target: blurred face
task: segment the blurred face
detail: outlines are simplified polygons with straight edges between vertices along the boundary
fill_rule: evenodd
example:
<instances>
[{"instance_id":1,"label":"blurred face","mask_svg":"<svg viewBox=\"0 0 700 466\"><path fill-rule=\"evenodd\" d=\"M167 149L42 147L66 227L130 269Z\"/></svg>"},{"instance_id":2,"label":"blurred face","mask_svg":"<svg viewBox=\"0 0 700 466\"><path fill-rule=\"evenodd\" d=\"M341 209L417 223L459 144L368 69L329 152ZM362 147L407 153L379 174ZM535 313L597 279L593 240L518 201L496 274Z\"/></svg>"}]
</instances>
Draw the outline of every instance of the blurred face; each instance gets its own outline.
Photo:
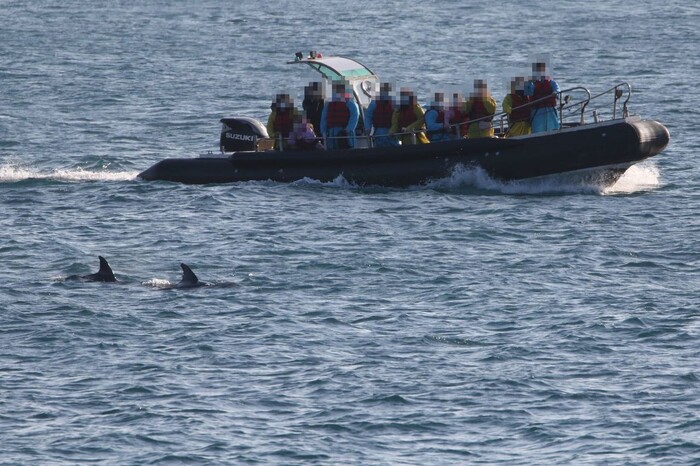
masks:
<instances>
[{"instance_id":1,"label":"blurred face","mask_svg":"<svg viewBox=\"0 0 700 466\"><path fill-rule=\"evenodd\" d=\"M380 97L384 97L385 98L389 96L391 92L392 89L390 84L386 83L384 83L380 88Z\"/></svg>"},{"instance_id":2,"label":"blurred face","mask_svg":"<svg viewBox=\"0 0 700 466\"><path fill-rule=\"evenodd\" d=\"M524 77L515 77L511 82L511 91L513 92L524 91Z\"/></svg>"},{"instance_id":3,"label":"blurred face","mask_svg":"<svg viewBox=\"0 0 700 466\"><path fill-rule=\"evenodd\" d=\"M476 96L485 96L487 93L487 86L485 81L481 80L475 80L474 83L474 91Z\"/></svg>"},{"instance_id":4,"label":"blurred face","mask_svg":"<svg viewBox=\"0 0 700 466\"><path fill-rule=\"evenodd\" d=\"M541 77L545 76L546 70L546 64L544 63L534 63L532 66L533 76L536 77Z\"/></svg>"},{"instance_id":5,"label":"blurred face","mask_svg":"<svg viewBox=\"0 0 700 466\"><path fill-rule=\"evenodd\" d=\"M346 89L344 85L335 85L333 88L333 94L335 98L340 98L345 97L346 93Z\"/></svg>"},{"instance_id":6,"label":"blurred face","mask_svg":"<svg viewBox=\"0 0 700 466\"><path fill-rule=\"evenodd\" d=\"M282 109L290 108L293 104L289 95L287 94L279 94L276 99L276 102L277 108Z\"/></svg>"}]
</instances>

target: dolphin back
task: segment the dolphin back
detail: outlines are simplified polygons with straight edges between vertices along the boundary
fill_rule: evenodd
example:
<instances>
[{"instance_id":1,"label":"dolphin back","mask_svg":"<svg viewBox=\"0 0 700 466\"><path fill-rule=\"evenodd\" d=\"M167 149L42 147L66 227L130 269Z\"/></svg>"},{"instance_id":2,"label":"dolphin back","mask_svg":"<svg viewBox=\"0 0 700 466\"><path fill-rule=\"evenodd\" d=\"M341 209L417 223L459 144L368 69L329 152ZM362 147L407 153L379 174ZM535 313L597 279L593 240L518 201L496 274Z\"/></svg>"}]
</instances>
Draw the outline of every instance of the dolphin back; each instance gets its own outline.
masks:
<instances>
[{"instance_id":1,"label":"dolphin back","mask_svg":"<svg viewBox=\"0 0 700 466\"><path fill-rule=\"evenodd\" d=\"M182 281L177 285L181 287L193 286L197 286L200 284L199 280L189 266L184 263L181 263L180 266L183 272Z\"/></svg>"},{"instance_id":2,"label":"dolphin back","mask_svg":"<svg viewBox=\"0 0 700 466\"><path fill-rule=\"evenodd\" d=\"M104 282L115 282L116 279L112 270L110 266L104 257L98 255L100 263L100 268L96 275L102 277Z\"/></svg>"},{"instance_id":3,"label":"dolphin back","mask_svg":"<svg viewBox=\"0 0 700 466\"><path fill-rule=\"evenodd\" d=\"M100 266L99 271L93 274L88 275L80 277L85 280L91 281L108 282L117 282L116 278L110 266L104 257L99 256Z\"/></svg>"}]
</instances>

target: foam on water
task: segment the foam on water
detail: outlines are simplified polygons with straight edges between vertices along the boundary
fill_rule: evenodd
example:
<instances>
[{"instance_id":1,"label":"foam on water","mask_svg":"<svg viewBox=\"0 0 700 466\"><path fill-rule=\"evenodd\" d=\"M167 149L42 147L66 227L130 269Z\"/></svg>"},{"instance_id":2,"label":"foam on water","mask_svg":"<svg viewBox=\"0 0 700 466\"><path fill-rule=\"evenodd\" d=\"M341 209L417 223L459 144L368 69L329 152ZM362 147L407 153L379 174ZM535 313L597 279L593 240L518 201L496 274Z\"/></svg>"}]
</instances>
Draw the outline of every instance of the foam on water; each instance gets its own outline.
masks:
<instances>
[{"instance_id":1,"label":"foam on water","mask_svg":"<svg viewBox=\"0 0 700 466\"><path fill-rule=\"evenodd\" d=\"M484 190L500 192L504 194L547 194L570 193L600 193L602 188L596 184L585 183L579 179L559 175L527 180L503 181L492 178L482 169L478 167L471 167L457 166L449 177L434 181L428 184L429 188L439 189L456 190L466 187L472 187Z\"/></svg>"},{"instance_id":2,"label":"foam on water","mask_svg":"<svg viewBox=\"0 0 700 466\"><path fill-rule=\"evenodd\" d=\"M565 176L552 176L534 180L502 181L491 178L483 169L458 166L449 177L433 181L419 188L454 190L467 186L510 194L586 193L601 194L628 194L656 189L660 184L660 171L652 161L630 167L627 171L613 186L608 187ZM0 183L13 183L29 180L48 180L70 182L95 181L131 181L137 179L138 171L121 171L117 172L86 170L81 168L67 169L55 169L49 172L43 172L38 169L11 164L0 165ZM300 179L292 184L328 186L346 189L360 187L340 175L331 182L323 182L309 178Z\"/></svg>"},{"instance_id":3,"label":"foam on water","mask_svg":"<svg viewBox=\"0 0 700 466\"><path fill-rule=\"evenodd\" d=\"M614 194L629 194L639 192L649 191L657 188L661 185L660 180L660 173L658 168L653 161L648 161L630 167L614 185L604 190L603 194L607 195Z\"/></svg>"},{"instance_id":4,"label":"foam on water","mask_svg":"<svg viewBox=\"0 0 700 466\"><path fill-rule=\"evenodd\" d=\"M431 182L426 186L430 188L454 190L465 187L470 187L509 194L530 194L534 195L547 194L626 194L653 189L659 186L659 171L652 161L633 166L612 186L607 187L603 184L582 177L576 174L566 174L554 175L533 179L510 181L503 181L492 178L481 168L457 166L450 177Z\"/></svg>"},{"instance_id":5,"label":"foam on water","mask_svg":"<svg viewBox=\"0 0 700 466\"><path fill-rule=\"evenodd\" d=\"M305 177L292 183L292 184L299 185L321 186L341 188L357 188L360 186L345 179L343 175L339 175L331 181L327 182L323 182L309 177Z\"/></svg>"},{"instance_id":6,"label":"foam on water","mask_svg":"<svg viewBox=\"0 0 700 466\"><path fill-rule=\"evenodd\" d=\"M175 284L166 279L163 279L153 278L142 283L143 285L151 287L158 289L168 288L173 286Z\"/></svg>"},{"instance_id":7,"label":"foam on water","mask_svg":"<svg viewBox=\"0 0 700 466\"><path fill-rule=\"evenodd\" d=\"M95 181L128 181L135 180L138 174L136 171L122 171L118 172L85 170L81 168L57 169L47 172L30 167L25 167L13 164L0 165L0 183L14 183L29 180L46 180L70 182Z\"/></svg>"},{"instance_id":8,"label":"foam on water","mask_svg":"<svg viewBox=\"0 0 700 466\"><path fill-rule=\"evenodd\" d=\"M408 189L419 190L432 189L454 191L464 190L465 187L498 192L505 194L531 195L552 194L593 194L597 195L628 194L652 190L660 186L659 171L653 161L648 161L630 167L620 179L612 186L606 186L602 181L598 182L584 177L577 173L553 175L533 179L510 181L503 181L492 178L481 168L458 165L449 177L431 181L424 185L414 186ZM291 184L297 185L320 186L344 189L367 189L347 180L340 174L333 181L325 182L306 177Z\"/></svg>"}]
</instances>

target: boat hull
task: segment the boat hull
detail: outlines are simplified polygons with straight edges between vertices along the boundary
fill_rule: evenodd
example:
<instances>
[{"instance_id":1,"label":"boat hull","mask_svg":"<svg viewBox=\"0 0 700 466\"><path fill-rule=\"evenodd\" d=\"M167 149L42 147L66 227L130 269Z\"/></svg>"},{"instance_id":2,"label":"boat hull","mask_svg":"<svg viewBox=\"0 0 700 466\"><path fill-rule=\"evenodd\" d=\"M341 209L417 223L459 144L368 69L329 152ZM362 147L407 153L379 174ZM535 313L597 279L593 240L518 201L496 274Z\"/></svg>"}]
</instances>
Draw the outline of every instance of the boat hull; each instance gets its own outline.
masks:
<instances>
[{"instance_id":1,"label":"boat hull","mask_svg":"<svg viewBox=\"0 0 700 466\"><path fill-rule=\"evenodd\" d=\"M336 150L327 152L320 150L276 152L237 152L228 157L206 157L183 159L164 159L138 175L145 180L161 180L193 184L226 183L242 181L265 180L291 182L306 178L327 182L342 177L349 182L360 185L401 186L416 185L450 176L456 166L479 167L494 179L509 181L584 170L591 172L600 171L603 183L612 184L629 166L660 153L669 142L669 131L661 124L653 120L623 119L509 139L501 138L464 139L430 144L381 148Z\"/></svg>"}]
</instances>

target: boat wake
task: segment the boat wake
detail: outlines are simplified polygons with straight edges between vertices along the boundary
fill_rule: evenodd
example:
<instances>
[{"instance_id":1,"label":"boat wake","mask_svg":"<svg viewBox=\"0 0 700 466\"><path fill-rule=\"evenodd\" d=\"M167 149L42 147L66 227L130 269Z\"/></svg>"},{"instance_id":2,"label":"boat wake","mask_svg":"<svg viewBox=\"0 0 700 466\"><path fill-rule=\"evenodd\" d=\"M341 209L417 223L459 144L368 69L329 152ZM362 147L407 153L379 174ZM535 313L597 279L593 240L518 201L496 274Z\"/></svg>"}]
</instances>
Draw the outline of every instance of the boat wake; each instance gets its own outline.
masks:
<instances>
[{"instance_id":1,"label":"boat wake","mask_svg":"<svg viewBox=\"0 0 700 466\"><path fill-rule=\"evenodd\" d=\"M602 178L598 179L574 173L551 175L534 179L511 181L504 181L493 179L481 168L466 168L461 166L456 168L450 177L428 183L427 187L440 190L458 190L466 188L476 188L481 190L494 191L506 194L543 195L544 194L593 194L602 195L629 194L652 190L660 186L659 171L652 161L648 161L629 168L615 184L610 187Z\"/></svg>"},{"instance_id":2,"label":"boat wake","mask_svg":"<svg viewBox=\"0 0 700 466\"><path fill-rule=\"evenodd\" d=\"M552 175L535 179L512 181L502 181L492 178L481 168L457 166L449 177L432 181L424 185L412 187L414 189L432 189L442 191L463 191L467 189L474 189L499 192L505 194L569 194L576 193L608 195L630 194L652 190L660 187L660 173L653 160L648 160L642 163L630 167L614 185L610 186L589 177L565 174ZM10 163L0 166L0 183L15 183L30 180L44 180L64 182L121 181L137 180L138 171L115 171L77 168L43 171L30 167L24 167L19 164ZM344 189L383 190L388 188L360 186L350 182L341 175L332 181L326 182L306 178L296 181L293 185L322 186Z\"/></svg>"},{"instance_id":3,"label":"boat wake","mask_svg":"<svg viewBox=\"0 0 700 466\"><path fill-rule=\"evenodd\" d=\"M29 180L44 180L68 182L97 181L128 181L135 180L138 174L136 171L119 171L117 172L105 170L87 170L79 168L65 169L57 169L47 172L33 168L12 164L0 165L0 183L14 183Z\"/></svg>"},{"instance_id":4,"label":"boat wake","mask_svg":"<svg viewBox=\"0 0 700 466\"><path fill-rule=\"evenodd\" d=\"M606 195L625 194L629 194L654 190L661 186L660 173L658 168L653 161L647 161L630 167L614 185L607 188L602 193Z\"/></svg>"},{"instance_id":5,"label":"boat wake","mask_svg":"<svg viewBox=\"0 0 700 466\"><path fill-rule=\"evenodd\" d=\"M567 194L583 194L610 195L631 194L653 190L660 186L660 178L659 171L653 161L649 160L629 168L614 185L610 186L604 179L574 173L568 174L558 174L532 179L512 181L503 181L492 178L481 168L457 166L451 176L408 189L415 190L432 190L456 192L486 191L520 195ZM332 181L323 182L306 177L291 184L299 186L319 186L344 189L359 189L363 191L383 191L397 189L377 186L361 186L348 181L341 175Z\"/></svg>"}]
</instances>

